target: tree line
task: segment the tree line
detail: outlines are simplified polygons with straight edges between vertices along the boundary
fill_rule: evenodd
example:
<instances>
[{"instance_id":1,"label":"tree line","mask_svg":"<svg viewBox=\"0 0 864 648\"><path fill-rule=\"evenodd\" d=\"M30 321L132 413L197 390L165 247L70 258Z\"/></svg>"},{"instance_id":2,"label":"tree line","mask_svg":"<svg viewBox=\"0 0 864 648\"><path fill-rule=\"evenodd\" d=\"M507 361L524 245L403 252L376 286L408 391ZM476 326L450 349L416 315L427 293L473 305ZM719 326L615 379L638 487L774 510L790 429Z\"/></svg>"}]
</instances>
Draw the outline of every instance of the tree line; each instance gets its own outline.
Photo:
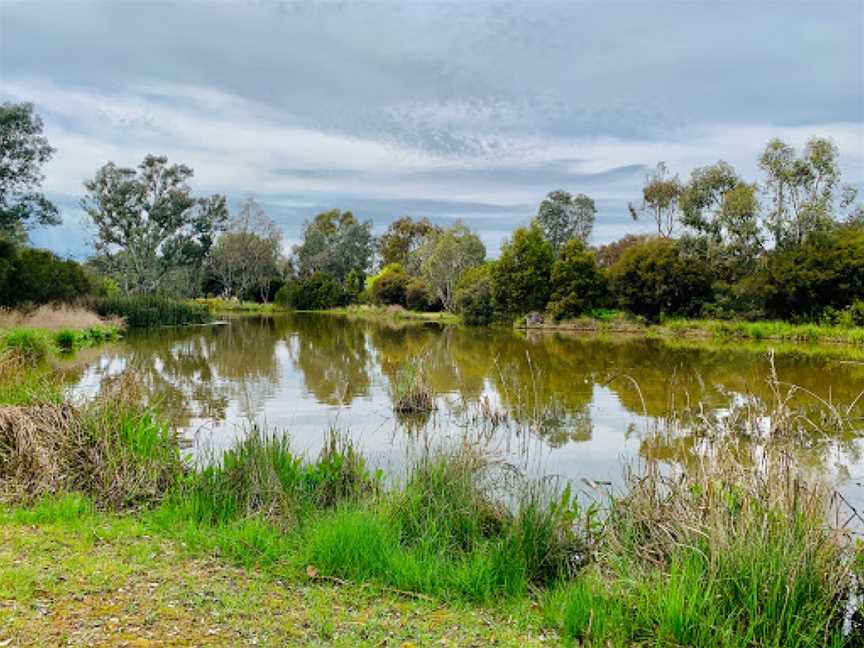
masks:
<instances>
[{"instance_id":1,"label":"tree line","mask_svg":"<svg viewBox=\"0 0 864 648\"><path fill-rule=\"evenodd\" d=\"M758 160L761 178L749 181L724 161L695 169L683 180L661 163L645 177L639 203L628 205L633 219L652 221L655 235L628 234L616 242L592 247L589 243L598 212L591 197L558 190L548 193L528 226L517 228L502 246L498 260L488 260L482 240L462 222L444 228L426 219L398 218L378 237L373 235L373 222L358 220L351 211L327 210L304 224L302 242L285 255L281 231L252 197L230 212L226 195L197 196L192 189L193 169L150 154L134 169L107 163L85 182L80 204L93 226L95 254L82 265L27 246L30 229L60 223L59 209L41 193L42 168L54 154L31 103L0 105L0 305L70 300L84 294L125 295L219 296L264 302L275 300L286 308L321 309L357 303L378 303L425 311L443 310L460 313L469 324L509 320L533 312L558 321L607 309L622 309L651 320L672 316L808 319L838 319L864 297L864 212L852 187L842 184L837 147L830 139L813 137L800 152L777 138L767 143Z\"/></svg>"}]
</instances>

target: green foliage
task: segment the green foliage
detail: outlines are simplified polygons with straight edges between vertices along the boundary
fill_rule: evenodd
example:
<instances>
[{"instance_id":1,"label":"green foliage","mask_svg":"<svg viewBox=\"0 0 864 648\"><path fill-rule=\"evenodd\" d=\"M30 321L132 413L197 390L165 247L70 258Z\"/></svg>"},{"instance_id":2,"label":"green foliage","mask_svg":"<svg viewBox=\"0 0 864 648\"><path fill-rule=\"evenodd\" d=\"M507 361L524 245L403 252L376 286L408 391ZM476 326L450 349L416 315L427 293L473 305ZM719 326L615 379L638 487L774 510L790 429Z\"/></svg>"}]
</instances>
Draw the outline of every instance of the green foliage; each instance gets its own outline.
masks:
<instances>
[{"instance_id":1,"label":"green foliage","mask_svg":"<svg viewBox=\"0 0 864 648\"><path fill-rule=\"evenodd\" d=\"M94 292L94 284L81 265L71 260L62 260L49 251L29 248L17 250L9 244L0 242L0 306L15 306L25 304L37 305L62 302L71 303Z\"/></svg>"},{"instance_id":2,"label":"green foliage","mask_svg":"<svg viewBox=\"0 0 864 648\"><path fill-rule=\"evenodd\" d=\"M409 217L403 217L391 223L384 234L379 239L378 247L382 265L398 264L405 268L410 268L412 273L416 274L420 270L415 253L426 241L442 232L441 228L432 224L426 217L416 222Z\"/></svg>"},{"instance_id":3,"label":"green foliage","mask_svg":"<svg viewBox=\"0 0 864 648\"><path fill-rule=\"evenodd\" d=\"M457 311L462 315L464 323L474 326L490 324L494 319L496 315L493 294L493 263L486 264L472 268L465 272L457 285L455 293L455 300Z\"/></svg>"},{"instance_id":4,"label":"green foliage","mask_svg":"<svg viewBox=\"0 0 864 648\"><path fill-rule=\"evenodd\" d=\"M443 306L427 283L418 278L411 278L405 287L405 306L413 311L426 312L440 311Z\"/></svg>"},{"instance_id":5,"label":"green foliage","mask_svg":"<svg viewBox=\"0 0 864 648\"><path fill-rule=\"evenodd\" d=\"M360 223L351 212L335 209L317 215L312 221L305 224L303 243L294 249L300 275L307 276L319 273L326 273L342 284L352 270L365 274L370 268L374 252L374 239L371 232L372 225L371 221Z\"/></svg>"},{"instance_id":6,"label":"green foliage","mask_svg":"<svg viewBox=\"0 0 864 648\"><path fill-rule=\"evenodd\" d=\"M339 283L331 276L322 272L317 272L308 277L287 282L277 293L275 300L280 307L295 310L322 310L347 305L349 297Z\"/></svg>"},{"instance_id":7,"label":"green foliage","mask_svg":"<svg viewBox=\"0 0 864 648\"><path fill-rule=\"evenodd\" d=\"M85 182L86 194L80 203L96 227L96 244L98 263L105 274L115 277L125 293L152 293L167 290L169 282L175 284L179 292L199 289L203 268L218 233L223 230L228 216L225 196L218 195L202 198L193 197L189 182L195 172L184 164L169 165L166 156L148 155L136 169L119 167L110 162L99 169L93 179Z\"/></svg>"},{"instance_id":8,"label":"green foliage","mask_svg":"<svg viewBox=\"0 0 864 648\"><path fill-rule=\"evenodd\" d=\"M696 256L685 255L679 244L671 239L657 238L629 247L618 261L610 270L613 291L620 301L622 306L634 313L656 320L662 316L695 314L699 312L703 304L710 301L713 276L709 267Z\"/></svg>"},{"instance_id":9,"label":"green foliage","mask_svg":"<svg viewBox=\"0 0 864 648\"><path fill-rule=\"evenodd\" d=\"M510 240L503 245L500 257L492 269L493 289L493 297L497 307L505 314L513 316L544 309L551 293L550 282L555 256L553 246L544 237L539 225L535 223L529 227L517 229Z\"/></svg>"},{"instance_id":10,"label":"green foliage","mask_svg":"<svg viewBox=\"0 0 864 648\"><path fill-rule=\"evenodd\" d=\"M843 226L823 235L814 235L808 238L799 246L782 248L769 255L760 271L753 280L753 290L763 298L768 315L783 318L802 318L817 319L826 308L843 309L858 299L864 299L864 226Z\"/></svg>"},{"instance_id":11,"label":"green foliage","mask_svg":"<svg viewBox=\"0 0 864 648\"><path fill-rule=\"evenodd\" d=\"M38 190L44 178L41 167L49 161L55 151L43 134L43 123L40 117L34 114L32 104L3 102L0 106L0 193L0 238L18 242L25 241L27 230L34 225L55 225L61 223L58 209Z\"/></svg>"},{"instance_id":12,"label":"green foliage","mask_svg":"<svg viewBox=\"0 0 864 648\"><path fill-rule=\"evenodd\" d=\"M562 249L552 269L551 280L553 288L550 302L547 309L554 319L558 320L581 315L584 311L598 307L607 301L607 279L596 263L595 254L587 249L580 239L571 239Z\"/></svg>"},{"instance_id":13,"label":"green foliage","mask_svg":"<svg viewBox=\"0 0 864 648\"><path fill-rule=\"evenodd\" d=\"M542 229L545 237L552 245L556 252L560 251L569 240L576 239L586 243L591 234L596 215L596 209L594 201L585 194L572 195L568 192L561 190L557 190L549 193L546 198L542 201L537 214L537 222Z\"/></svg>"},{"instance_id":14,"label":"green foliage","mask_svg":"<svg viewBox=\"0 0 864 648\"><path fill-rule=\"evenodd\" d=\"M179 326L208 323L212 320L212 316L207 306L174 300L154 295L134 296L97 300L93 301L93 308L102 317L114 316L123 318L128 328L148 328L162 326Z\"/></svg>"},{"instance_id":15,"label":"green foliage","mask_svg":"<svg viewBox=\"0 0 864 648\"><path fill-rule=\"evenodd\" d=\"M377 303L386 305L395 304L403 307L407 305L407 289L412 280L411 276L405 272L401 265L395 263L384 266L379 273L372 277L369 282L371 294Z\"/></svg>"},{"instance_id":16,"label":"green foliage","mask_svg":"<svg viewBox=\"0 0 864 648\"><path fill-rule=\"evenodd\" d=\"M462 223L458 223L447 229L429 237L422 247L418 249L416 254L420 260L420 275L429 287L433 289L445 310L453 312L454 308L454 294L457 283L464 272L468 269L482 264L486 255L485 247L479 237Z\"/></svg>"}]
</instances>

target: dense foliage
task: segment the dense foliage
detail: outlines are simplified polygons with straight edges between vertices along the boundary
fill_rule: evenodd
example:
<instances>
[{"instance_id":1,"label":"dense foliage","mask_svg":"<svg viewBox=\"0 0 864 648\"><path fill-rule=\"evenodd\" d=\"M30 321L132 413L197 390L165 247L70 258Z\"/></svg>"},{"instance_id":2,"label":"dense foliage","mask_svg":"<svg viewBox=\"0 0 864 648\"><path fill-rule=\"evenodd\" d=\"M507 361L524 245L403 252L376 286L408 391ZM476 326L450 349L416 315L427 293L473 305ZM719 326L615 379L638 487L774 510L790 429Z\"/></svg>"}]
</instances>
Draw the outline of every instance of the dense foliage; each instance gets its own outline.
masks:
<instances>
[{"instance_id":1,"label":"dense foliage","mask_svg":"<svg viewBox=\"0 0 864 648\"><path fill-rule=\"evenodd\" d=\"M686 254L680 243L666 238L656 238L631 247L625 251L621 258L610 270L610 276L614 291L623 308L652 320L656 320L662 315L697 315L703 305L711 300L712 271L700 258Z\"/></svg>"},{"instance_id":2,"label":"dense foliage","mask_svg":"<svg viewBox=\"0 0 864 648\"><path fill-rule=\"evenodd\" d=\"M71 260L63 260L47 250L28 248L19 249L9 241L0 240L0 306L11 307L26 305L35 305L59 302L67 303L75 301L92 293L95 289L94 281L79 263Z\"/></svg>"},{"instance_id":3,"label":"dense foliage","mask_svg":"<svg viewBox=\"0 0 864 648\"><path fill-rule=\"evenodd\" d=\"M276 303L282 307L295 310L321 310L345 305L347 301L347 296L341 284L329 275L323 272L317 272L305 278L290 281L283 286L276 295Z\"/></svg>"},{"instance_id":4,"label":"dense foliage","mask_svg":"<svg viewBox=\"0 0 864 648\"><path fill-rule=\"evenodd\" d=\"M498 309L505 314L516 315L543 310L547 304L551 291L550 280L555 257L553 246L544 237L539 225L535 223L529 227L516 229L511 240L503 245L499 259L492 269L493 284L492 288L494 300Z\"/></svg>"},{"instance_id":5,"label":"dense foliage","mask_svg":"<svg viewBox=\"0 0 864 648\"><path fill-rule=\"evenodd\" d=\"M590 309L601 307L608 298L607 280L605 275L598 266L594 253L586 248L585 244L579 239L571 239L564 246L552 269L551 280L553 290L548 307L549 314L556 319L578 316Z\"/></svg>"}]
</instances>

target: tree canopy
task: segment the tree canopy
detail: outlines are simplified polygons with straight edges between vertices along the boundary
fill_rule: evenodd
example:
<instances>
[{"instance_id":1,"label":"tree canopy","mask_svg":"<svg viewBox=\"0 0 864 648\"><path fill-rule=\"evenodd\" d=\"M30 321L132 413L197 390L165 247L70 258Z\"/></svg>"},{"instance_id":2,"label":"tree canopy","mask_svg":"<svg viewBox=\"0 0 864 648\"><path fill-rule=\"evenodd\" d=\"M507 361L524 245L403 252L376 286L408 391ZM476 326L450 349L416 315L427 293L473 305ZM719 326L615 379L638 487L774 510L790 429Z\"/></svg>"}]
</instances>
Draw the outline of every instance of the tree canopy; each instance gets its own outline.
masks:
<instances>
[{"instance_id":1,"label":"tree canopy","mask_svg":"<svg viewBox=\"0 0 864 648\"><path fill-rule=\"evenodd\" d=\"M43 134L43 121L34 112L32 103L0 103L0 236L17 241L26 241L27 231L38 225L58 225L61 221L58 208L38 190L44 178L41 167L50 160L55 151Z\"/></svg>"},{"instance_id":2,"label":"tree canopy","mask_svg":"<svg viewBox=\"0 0 864 648\"><path fill-rule=\"evenodd\" d=\"M335 209L317 215L313 220L305 224L302 243L294 248L299 273L304 277L318 272L324 272L340 282L344 282L352 270L367 275L371 267L375 249L375 242L371 231L372 227L371 221L359 222L350 211Z\"/></svg>"},{"instance_id":3,"label":"tree canopy","mask_svg":"<svg viewBox=\"0 0 864 648\"><path fill-rule=\"evenodd\" d=\"M224 228L228 215L225 196L218 195L202 198L194 197L188 183L194 173L190 167L180 164L169 165L166 157L148 155L137 169L120 167L110 162L98 170L94 178L85 182L86 195L80 203L96 227L96 250L108 272L116 276L121 287L126 293L150 293L160 289L169 274L180 270L197 271L208 254L218 232Z\"/></svg>"},{"instance_id":4,"label":"tree canopy","mask_svg":"<svg viewBox=\"0 0 864 648\"><path fill-rule=\"evenodd\" d=\"M546 198L542 201L537 214L537 220L546 238L557 252L571 239L576 238L586 243L591 234L596 216L596 208L593 200L585 194L578 194L574 196L564 190L557 190L549 193Z\"/></svg>"}]
</instances>

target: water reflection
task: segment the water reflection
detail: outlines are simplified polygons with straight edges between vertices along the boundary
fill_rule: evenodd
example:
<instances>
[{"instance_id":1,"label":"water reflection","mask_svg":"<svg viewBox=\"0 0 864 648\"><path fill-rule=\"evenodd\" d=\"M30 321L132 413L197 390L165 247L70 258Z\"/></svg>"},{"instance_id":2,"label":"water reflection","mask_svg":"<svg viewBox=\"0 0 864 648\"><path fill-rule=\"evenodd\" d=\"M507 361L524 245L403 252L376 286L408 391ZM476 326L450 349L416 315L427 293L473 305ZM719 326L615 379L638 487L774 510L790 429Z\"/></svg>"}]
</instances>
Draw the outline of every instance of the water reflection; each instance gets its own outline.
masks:
<instances>
[{"instance_id":1,"label":"water reflection","mask_svg":"<svg viewBox=\"0 0 864 648\"><path fill-rule=\"evenodd\" d=\"M339 317L309 314L288 314L275 317L246 317L229 320L228 325L131 333L123 342L104 349L88 363L70 372L70 381L78 393L95 393L126 368L135 370L151 398L157 399L176 425L190 434L204 428L216 446L229 446L243 421L251 418L288 431L298 446L314 451L326 428L334 422L351 429L365 450L393 460L407 440L422 435L454 435L468 425L485 426L488 433L520 437L518 447L533 442L543 447L547 469L570 475L603 479L619 469L621 456L642 456L685 462L693 459L698 441L681 431L663 436L649 433L674 412L700 405L707 413L721 412L741 398L769 402L775 397L766 381L770 369L765 347L703 346L648 339L613 339L428 325L358 322ZM774 364L782 380L802 386L798 397L850 404L864 388L864 362L841 350L818 352L795 349L777 353ZM390 389L401 367L418 360L440 407L432 414L398 419L391 414ZM810 461L835 471L859 475L860 452L856 433L843 438L799 440ZM861 399L854 415L860 416L864 403Z\"/></svg>"}]
</instances>

